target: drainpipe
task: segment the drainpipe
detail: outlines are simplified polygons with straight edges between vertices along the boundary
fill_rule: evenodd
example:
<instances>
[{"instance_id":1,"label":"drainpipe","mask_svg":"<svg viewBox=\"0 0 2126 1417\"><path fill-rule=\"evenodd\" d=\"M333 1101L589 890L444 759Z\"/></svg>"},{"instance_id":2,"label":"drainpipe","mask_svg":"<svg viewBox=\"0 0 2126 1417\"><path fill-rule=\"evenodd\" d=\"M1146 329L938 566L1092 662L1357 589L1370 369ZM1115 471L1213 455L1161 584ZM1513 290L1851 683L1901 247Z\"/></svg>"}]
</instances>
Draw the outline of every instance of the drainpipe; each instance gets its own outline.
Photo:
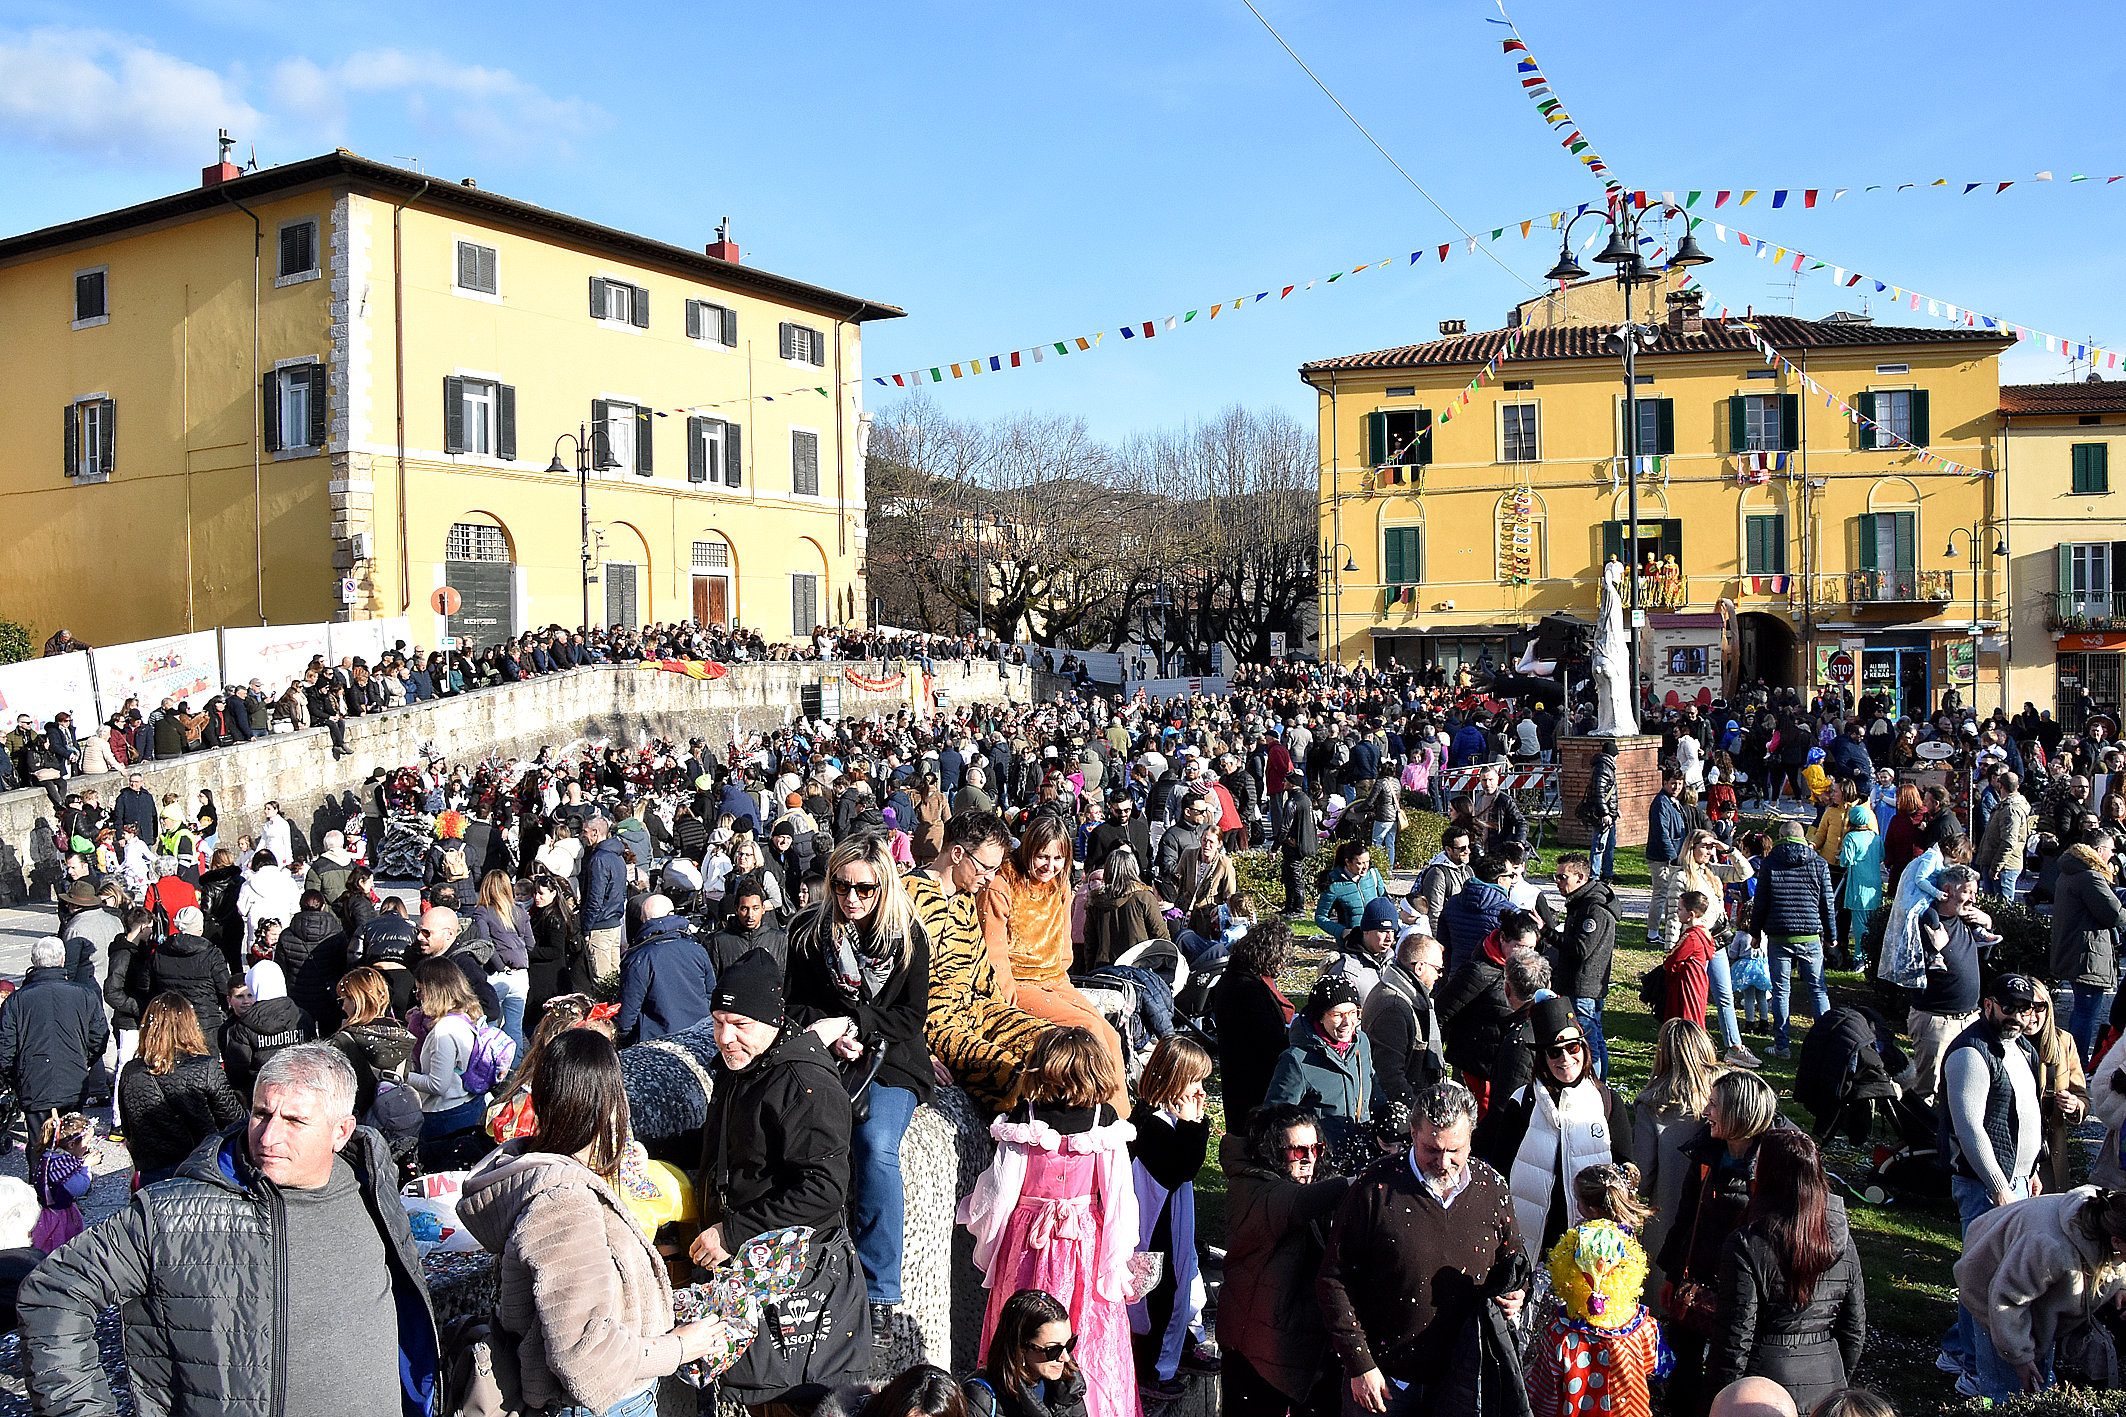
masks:
<instances>
[{"instance_id":1,"label":"drainpipe","mask_svg":"<svg viewBox=\"0 0 2126 1417\"><path fill-rule=\"evenodd\" d=\"M262 224L257 215L232 196L225 185L220 188L220 195L254 222L254 253L252 286L251 395L252 400L251 435L253 447L254 497L254 548L257 577L258 620L261 625L268 623L264 591L262 481L262 419L259 356L260 285L262 246Z\"/></svg>"},{"instance_id":2,"label":"drainpipe","mask_svg":"<svg viewBox=\"0 0 2126 1417\"><path fill-rule=\"evenodd\" d=\"M394 205L393 218L394 337L396 444L395 483L401 614L409 614L411 605L406 462L407 453L406 424L403 263L402 258L402 214L405 207L420 198L430 184L430 179L424 177L419 187L404 201Z\"/></svg>"}]
</instances>

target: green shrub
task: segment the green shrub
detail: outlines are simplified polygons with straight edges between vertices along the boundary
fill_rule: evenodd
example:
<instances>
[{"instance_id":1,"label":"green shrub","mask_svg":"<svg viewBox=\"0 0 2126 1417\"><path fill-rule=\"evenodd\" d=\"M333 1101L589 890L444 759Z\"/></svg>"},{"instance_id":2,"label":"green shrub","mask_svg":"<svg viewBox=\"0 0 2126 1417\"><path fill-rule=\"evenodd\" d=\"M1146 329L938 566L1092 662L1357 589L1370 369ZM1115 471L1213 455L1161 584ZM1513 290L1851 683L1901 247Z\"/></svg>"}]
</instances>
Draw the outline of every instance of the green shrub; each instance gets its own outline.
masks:
<instances>
[{"instance_id":1,"label":"green shrub","mask_svg":"<svg viewBox=\"0 0 2126 1417\"><path fill-rule=\"evenodd\" d=\"M1967 1417L2115 1417L2120 1410L2118 1394L2107 1396L2098 1390L2073 1386L2059 1386L2041 1393L2014 1397L2003 1403L1994 1403L1984 1398L1974 1398L1943 1411Z\"/></svg>"},{"instance_id":2,"label":"green shrub","mask_svg":"<svg viewBox=\"0 0 2126 1417\"><path fill-rule=\"evenodd\" d=\"M1239 888L1252 896L1259 911L1273 912L1283 903L1282 860L1279 852L1257 848L1234 856ZM1399 832L1397 842L1398 860L1403 871L1417 871L1438 852L1447 820L1431 812L1408 810L1409 824ZM1314 880L1333 865L1338 842L1324 837L1317 854L1307 862L1304 875L1307 896L1314 896ZM1386 881L1389 877L1387 851L1374 846L1369 849L1374 866Z\"/></svg>"},{"instance_id":3,"label":"green shrub","mask_svg":"<svg viewBox=\"0 0 2126 1417\"><path fill-rule=\"evenodd\" d=\"M8 619L0 619L0 664L11 664L32 658L37 652L33 631L29 626Z\"/></svg>"},{"instance_id":4,"label":"green shrub","mask_svg":"<svg viewBox=\"0 0 2126 1417\"><path fill-rule=\"evenodd\" d=\"M2022 973L2041 979L2050 977L2051 923L2030 907L2010 904L1996 899L1986 899L1979 906L1991 917L1996 932L2002 936L2001 942L1992 949L1989 963L1993 971L2000 973Z\"/></svg>"}]
</instances>

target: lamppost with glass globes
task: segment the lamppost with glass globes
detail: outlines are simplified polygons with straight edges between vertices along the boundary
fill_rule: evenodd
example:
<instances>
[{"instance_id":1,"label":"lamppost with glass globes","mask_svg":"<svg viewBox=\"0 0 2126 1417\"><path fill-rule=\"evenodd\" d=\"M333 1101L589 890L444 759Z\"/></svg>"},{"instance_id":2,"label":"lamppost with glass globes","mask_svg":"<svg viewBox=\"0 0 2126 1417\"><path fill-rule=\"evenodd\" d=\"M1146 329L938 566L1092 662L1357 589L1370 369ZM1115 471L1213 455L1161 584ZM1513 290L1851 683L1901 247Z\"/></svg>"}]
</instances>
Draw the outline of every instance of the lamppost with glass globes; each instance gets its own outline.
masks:
<instances>
[{"instance_id":1,"label":"lamppost with glass globes","mask_svg":"<svg viewBox=\"0 0 2126 1417\"><path fill-rule=\"evenodd\" d=\"M1658 326L1633 321L1633 292L1636 286L1658 283L1666 274L1709 263L1713 259L1698 246L1688 227L1676 250L1663 267L1651 266L1639 253L1645 212L1619 194L1608 208L1589 208L1567 222L1562 234L1560 258L1545 278L1565 284L1587 278L1588 272L1574 260L1570 239L1573 226L1589 216L1609 224L1612 236L1595 260L1615 267L1615 279L1624 294L1624 321L1607 339L1621 349L1624 375L1624 448L1627 500L1627 543L1625 554L1630 613L1627 622L1628 650L1635 717L1642 704L1639 628L1641 612L1638 566L1639 549L1637 503L1639 430L1636 406L1635 358L1639 349L1657 343Z\"/></svg>"},{"instance_id":2,"label":"lamppost with glass globes","mask_svg":"<svg viewBox=\"0 0 2126 1417\"><path fill-rule=\"evenodd\" d=\"M575 446L581 520L581 563L582 631L587 637L591 632L588 588L590 581L591 551L591 535L588 511L588 475L591 457L587 425L579 424L579 430L573 434L565 432L557 437L553 457L546 471L550 474L565 475L569 470L562 461L560 454L561 444L572 441Z\"/></svg>"},{"instance_id":3,"label":"lamppost with glass globes","mask_svg":"<svg viewBox=\"0 0 2126 1417\"><path fill-rule=\"evenodd\" d=\"M1966 535L1971 554L1970 576L1973 614L1971 627L1972 643L1972 709L1976 710L1976 690L1980 642L1982 635L1979 592L1980 556L1982 549L1981 530L1994 529L1995 541L1988 554L1995 559L2009 555L2005 540L1993 523L1981 520L1968 527L1951 527L1943 555L1948 559L1957 559L1959 554L1953 539L1959 533ZM2002 686L2002 710L2007 702L2005 680Z\"/></svg>"}]
</instances>

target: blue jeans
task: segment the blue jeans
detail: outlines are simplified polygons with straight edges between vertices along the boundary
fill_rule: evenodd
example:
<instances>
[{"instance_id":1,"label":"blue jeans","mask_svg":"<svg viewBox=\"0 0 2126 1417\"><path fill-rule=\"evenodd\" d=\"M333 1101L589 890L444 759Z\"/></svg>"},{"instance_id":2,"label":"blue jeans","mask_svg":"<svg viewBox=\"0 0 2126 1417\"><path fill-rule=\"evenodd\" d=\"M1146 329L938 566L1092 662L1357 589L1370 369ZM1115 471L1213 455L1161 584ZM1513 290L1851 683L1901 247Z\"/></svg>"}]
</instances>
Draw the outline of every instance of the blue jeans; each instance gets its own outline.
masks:
<instances>
[{"instance_id":1,"label":"blue jeans","mask_svg":"<svg viewBox=\"0 0 2126 1417\"><path fill-rule=\"evenodd\" d=\"M1709 997L1717 1012L1725 1047L1731 1049L1741 1047L1742 1037L1735 1007L1730 962L1725 949L1716 949L1708 960L1707 970L1708 974Z\"/></svg>"},{"instance_id":2,"label":"blue jeans","mask_svg":"<svg viewBox=\"0 0 2126 1417\"><path fill-rule=\"evenodd\" d=\"M854 1129L852 1178L855 1188L855 1244L867 1276L869 1296L873 1302L897 1304L902 1301L903 1235L905 1212L900 1147L918 1102L914 1092L873 1082L868 1092L869 1116Z\"/></svg>"},{"instance_id":3,"label":"blue jeans","mask_svg":"<svg viewBox=\"0 0 2126 1417\"><path fill-rule=\"evenodd\" d=\"M1776 1046L1783 1050L1790 1047L1790 980L1797 965L1811 994L1811 1016L1820 1020L1831 1008L1824 980L1823 940L1816 937L1790 939L1771 934L1767 939L1772 988Z\"/></svg>"},{"instance_id":4,"label":"blue jeans","mask_svg":"<svg viewBox=\"0 0 2126 1417\"><path fill-rule=\"evenodd\" d=\"M502 1008L502 1018L497 1022L521 1055L525 1047L523 1020L528 998L528 971L503 970L489 975L490 984L495 990Z\"/></svg>"},{"instance_id":5,"label":"blue jeans","mask_svg":"<svg viewBox=\"0 0 2126 1417\"><path fill-rule=\"evenodd\" d=\"M1995 1353L1987 1330L1974 1319L1969 1310L1959 1305L1955 1319L1939 1345L1981 1386L1982 1392L1997 1399L2021 1390L2020 1378ZM1995 1209L1991 1194L1981 1182L1962 1176L1952 1176L1952 1194L1961 1214L1961 1233L1968 1234L1969 1225ZM1987 1386L1986 1367L1988 1358L1997 1370L2005 1370L2010 1387L1999 1394ZM2010 1193L2018 1201L2029 1197L2029 1177L2011 1181ZM2051 1354L2039 1354L2040 1366L2050 1380Z\"/></svg>"},{"instance_id":6,"label":"blue jeans","mask_svg":"<svg viewBox=\"0 0 2126 1417\"><path fill-rule=\"evenodd\" d=\"M1617 835L1615 823L1613 819L1606 828L1596 831L1590 844L1590 873L1597 879L1608 880L1614 876Z\"/></svg>"},{"instance_id":7,"label":"blue jeans","mask_svg":"<svg viewBox=\"0 0 2126 1417\"><path fill-rule=\"evenodd\" d=\"M2072 986L2074 999L2066 1030L2075 1041L2085 1068L2089 1064L2096 1040L2109 1017L2114 994L2110 991L2076 981Z\"/></svg>"},{"instance_id":8,"label":"blue jeans","mask_svg":"<svg viewBox=\"0 0 2126 1417\"><path fill-rule=\"evenodd\" d=\"M1603 999L1596 997L1576 997L1572 1000L1576 1015L1588 1045L1590 1059L1595 1075L1599 1078L1606 1078L1608 1062L1605 1036L1602 1025Z\"/></svg>"},{"instance_id":9,"label":"blue jeans","mask_svg":"<svg viewBox=\"0 0 2126 1417\"><path fill-rule=\"evenodd\" d=\"M654 1417L658 1410L657 1400L658 1392L657 1385L653 1383L647 1390L622 1399L601 1413L591 1408L573 1404L559 1405L545 1409L538 1417Z\"/></svg>"},{"instance_id":10,"label":"blue jeans","mask_svg":"<svg viewBox=\"0 0 2126 1417\"><path fill-rule=\"evenodd\" d=\"M1372 845L1386 849L1388 857L1388 870L1391 875L1395 869L1396 851L1396 823L1392 820L1387 821L1377 821L1372 824Z\"/></svg>"}]
</instances>

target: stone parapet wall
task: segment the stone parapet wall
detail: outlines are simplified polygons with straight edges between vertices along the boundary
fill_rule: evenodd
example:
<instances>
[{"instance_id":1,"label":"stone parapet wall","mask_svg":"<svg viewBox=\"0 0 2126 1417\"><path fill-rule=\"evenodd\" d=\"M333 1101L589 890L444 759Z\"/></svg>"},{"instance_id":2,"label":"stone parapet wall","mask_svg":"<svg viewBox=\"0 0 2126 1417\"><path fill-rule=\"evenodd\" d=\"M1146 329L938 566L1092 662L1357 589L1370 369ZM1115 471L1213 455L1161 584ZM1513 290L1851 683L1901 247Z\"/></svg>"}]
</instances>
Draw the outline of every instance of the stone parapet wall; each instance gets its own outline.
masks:
<instances>
[{"instance_id":1,"label":"stone parapet wall","mask_svg":"<svg viewBox=\"0 0 2126 1417\"><path fill-rule=\"evenodd\" d=\"M203 787L214 792L225 838L255 833L264 802L275 799L299 829L320 822L325 805L360 787L375 769L395 769L431 751L462 762L489 755L523 756L585 738L637 746L653 735L727 744L733 730L779 727L800 712L802 690L830 679L839 683L842 716L929 713L922 673L913 665L902 684L885 693L860 690L842 676L849 667L876 679L902 672L903 665L778 662L733 666L723 678L707 681L639 666L593 666L348 720L345 727L350 756L334 761L328 732L314 728L141 766L156 797L174 790L189 806ZM50 899L60 859L52 831L57 817L45 792L33 789L0 795L0 905ZM947 695L951 706L1029 701L1035 689L1029 669L978 662L938 662L931 692ZM68 790L94 786L108 809L126 780L120 774L71 779Z\"/></svg>"}]
</instances>

